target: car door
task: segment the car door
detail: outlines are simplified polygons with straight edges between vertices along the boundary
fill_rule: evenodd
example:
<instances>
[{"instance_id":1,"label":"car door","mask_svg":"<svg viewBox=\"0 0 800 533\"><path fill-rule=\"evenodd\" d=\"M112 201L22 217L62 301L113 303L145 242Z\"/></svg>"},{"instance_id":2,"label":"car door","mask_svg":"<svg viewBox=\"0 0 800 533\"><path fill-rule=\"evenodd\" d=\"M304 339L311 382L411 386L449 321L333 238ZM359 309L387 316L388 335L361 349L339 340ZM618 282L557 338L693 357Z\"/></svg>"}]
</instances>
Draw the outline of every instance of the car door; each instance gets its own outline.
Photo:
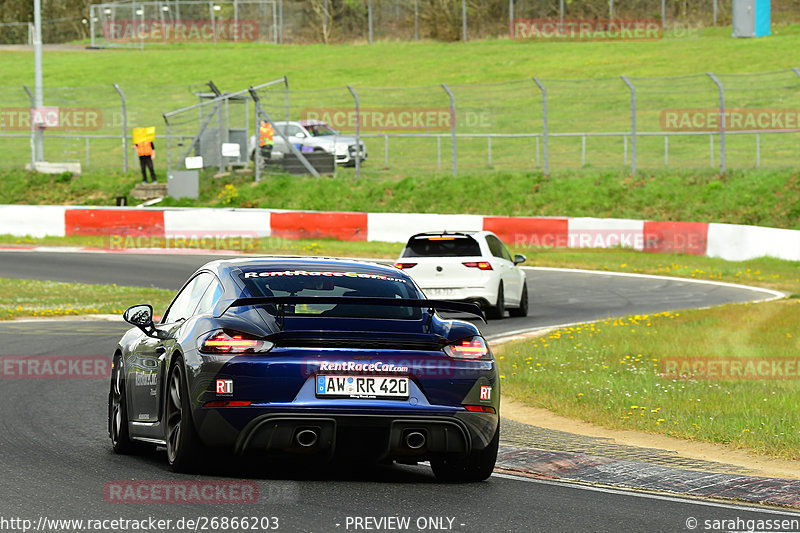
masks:
<instances>
[{"instance_id":1,"label":"car door","mask_svg":"<svg viewBox=\"0 0 800 533\"><path fill-rule=\"evenodd\" d=\"M133 357L129 360L128 381L127 379L129 397L133 399L130 419L139 422L156 422L160 419L161 401L158 391L161 387L167 370L166 355L174 346L175 339L159 339L142 335L134 350ZM171 303L158 326L161 330L169 332L176 330L185 320L193 316L200 300L215 278L211 273L201 272L188 281Z\"/></svg>"},{"instance_id":2,"label":"car door","mask_svg":"<svg viewBox=\"0 0 800 533\"><path fill-rule=\"evenodd\" d=\"M486 236L486 240L493 257L493 261L498 267L503 281L504 291L504 296L507 302L515 304L519 303L521 287L520 279L512 258L510 254L502 242L495 236L490 234Z\"/></svg>"}]
</instances>

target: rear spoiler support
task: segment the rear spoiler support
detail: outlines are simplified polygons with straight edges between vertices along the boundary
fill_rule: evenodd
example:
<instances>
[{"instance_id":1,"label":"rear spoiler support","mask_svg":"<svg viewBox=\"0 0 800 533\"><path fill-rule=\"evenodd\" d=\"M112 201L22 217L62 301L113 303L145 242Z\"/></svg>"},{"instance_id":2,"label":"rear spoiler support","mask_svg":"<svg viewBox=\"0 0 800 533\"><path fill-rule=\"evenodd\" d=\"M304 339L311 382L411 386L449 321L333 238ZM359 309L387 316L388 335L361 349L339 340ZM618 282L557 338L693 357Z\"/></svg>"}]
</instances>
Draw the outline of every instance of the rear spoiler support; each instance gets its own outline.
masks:
<instances>
[{"instance_id":1,"label":"rear spoiler support","mask_svg":"<svg viewBox=\"0 0 800 533\"><path fill-rule=\"evenodd\" d=\"M477 304L471 303L429 299L406 299L375 297L321 296L286 296L274 297L249 297L220 302L217 308L222 307L222 311L215 315L217 319L231 308L272 304L277 306L282 328L283 312L286 305L295 304L337 304L344 303L358 305L373 305L378 306L426 308L431 310L431 315L433 310L458 312L470 314L478 317L486 324L486 319L483 311Z\"/></svg>"}]
</instances>

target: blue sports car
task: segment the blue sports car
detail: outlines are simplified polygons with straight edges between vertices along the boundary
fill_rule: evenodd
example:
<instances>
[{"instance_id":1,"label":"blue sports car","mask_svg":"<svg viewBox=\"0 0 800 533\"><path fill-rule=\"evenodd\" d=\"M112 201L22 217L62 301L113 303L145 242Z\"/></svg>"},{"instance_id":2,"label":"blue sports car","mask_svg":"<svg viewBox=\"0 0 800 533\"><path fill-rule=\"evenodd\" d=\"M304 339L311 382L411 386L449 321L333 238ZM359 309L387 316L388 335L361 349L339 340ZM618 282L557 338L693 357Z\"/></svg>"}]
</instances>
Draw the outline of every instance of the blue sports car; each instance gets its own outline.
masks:
<instances>
[{"instance_id":1,"label":"blue sports car","mask_svg":"<svg viewBox=\"0 0 800 533\"><path fill-rule=\"evenodd\" d=\"M364 262L324 259L247 258L209 262L194 273L178 293L157 324L150 305L137 305L125 310L124 319L135 326L124 335L114 351L108 407L108 430L116 453L131 453L148 446L165 446L169 463L177 471L193 471L211 449L226 449L236 453L326 461L337 459L414 464L428 460L437 478L447 481L476 481L486 479L493 471L499 443L499 376L492 353L476 326L467 321L442 318L439 311L483 316L477 305L427 299L407 274L395 268Z\"/></svg>"}]
</instances>

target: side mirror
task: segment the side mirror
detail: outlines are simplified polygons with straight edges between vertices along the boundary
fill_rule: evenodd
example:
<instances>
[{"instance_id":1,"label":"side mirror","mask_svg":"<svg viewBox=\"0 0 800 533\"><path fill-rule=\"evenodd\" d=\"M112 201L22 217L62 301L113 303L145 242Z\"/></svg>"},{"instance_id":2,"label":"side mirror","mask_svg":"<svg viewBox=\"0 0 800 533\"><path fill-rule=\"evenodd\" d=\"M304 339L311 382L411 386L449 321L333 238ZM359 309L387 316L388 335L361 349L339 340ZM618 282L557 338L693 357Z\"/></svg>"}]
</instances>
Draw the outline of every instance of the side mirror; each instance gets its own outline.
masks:
<instances>
[{"instance_id":1,"label":"side mirror","mask_svg":"<svg viewBox=\"0 0 800 533\"><path fill-rule=\"evenodd\" d=\"M520 254L516 254L513 261L515 265L520 264L526 261L527 259L525 255Z\"/></svg>"},{"instance_id":2,"label":"side mirror","mask_svg":"<svg viewBox=\"0 0 800 533\"><path fill-rule=\"evenodd\" d=\"M153 309L151 305L147 304L141 304L130 307L123 312L123 319L128 323L137 327L148 336L153 338L164 339L170 336L162 331L156 329L153 320Z\"/></svg>"},{"instance_id":3,"label":"side mirror","mask_svg":"<svg viewBox=\"0 0 800 533\"><path fill-rule=\"evenodd\" d=\"M294 136L298 138L305 138L305 134L302 132L297 132Z\"/></svg>"},{"instance_id":4,"label":"side mirror","mask_svg":"<svg viewBox=\"0 0 800 533\"><path fill-rule=\"evenodd\" d=\"M153 324L153 310L151 305L147 304L137 305L130 307L123 312L123 319L128 323L138 327L142 326L143 327Z\"/></svg>"}]
</instances>

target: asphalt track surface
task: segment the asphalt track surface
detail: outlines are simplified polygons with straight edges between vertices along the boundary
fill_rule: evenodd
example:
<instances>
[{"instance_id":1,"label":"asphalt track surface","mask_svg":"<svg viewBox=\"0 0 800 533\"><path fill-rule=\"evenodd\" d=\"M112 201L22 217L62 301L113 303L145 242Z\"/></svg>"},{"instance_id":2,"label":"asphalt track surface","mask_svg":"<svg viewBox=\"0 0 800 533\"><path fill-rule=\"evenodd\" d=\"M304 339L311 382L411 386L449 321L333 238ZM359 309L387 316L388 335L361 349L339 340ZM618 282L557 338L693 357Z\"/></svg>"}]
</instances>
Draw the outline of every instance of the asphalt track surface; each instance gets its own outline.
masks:
<instances>
[{"instance_id":1,"label":"asphalt track surface","mask_svg":"<svg viewBox=\"0 0 800 533\"><path fill-rule=\"evenodd\" d=\"M613 316L702 307L737 302L771 298L771 294L716 284L700 283L674 278L658 278L616 275L575 271L571 272L543 269L528 269L527 274L531 300L529 316L524 318L508 318L479 326L487 337L496 336L519 330L595 320ZM177 290L197 268L209 261L224 258L223 256L110 253L18 252L0 252L0 277L139 286Z\"/></svg>"},{"instance_id":2,"label":"asphalt track surface","mask_svg":"<svg viewBox=\"0 0 800 533\"><path fill-rule=\"evenodd\" d=\"M2 521L27 518L35 528L40 519L171 519L170 528L149 530L192 531L198 528L177 527L177 520L217 517L278 517L278 531L706 531L750 528L749 520L796 520L770 529L800 531L800 514L709 502L593 488L566 483L495 475L483 483L452 485L439 484L425 465L382 467L348 466L310 467L236 461L220 455L202 474L187 476L170 472L163 449L141 456L116 456L106 435L107 379L10 379L4 374L0 382L0 531L21 531L20 523ZM533 270L528 272L534 305L530 319L508 319L485 326L486 333L494 335L527 327L553 325L636 312L640 313L765 298L769 295L741 289L668 280ZM84 254L1 253L0 276L154 286L175 289L205 258L194 256L147 256ZM109 355L126 325L116 322L84 321L16 322L0 323L0 356ZM258 501L248 504L108 503L104 491L109 483L128 481L183 482L222 480L258 485ZM409 528L384 527L391 524L355 520L367 518L408 517ZM101 531L134 531L132 524L108 524ZM705 520L737 520L720 529L705 527L719 525ZM47 529L52 530L89 531L87 525Z\"/></svg>"}]
</instances>

